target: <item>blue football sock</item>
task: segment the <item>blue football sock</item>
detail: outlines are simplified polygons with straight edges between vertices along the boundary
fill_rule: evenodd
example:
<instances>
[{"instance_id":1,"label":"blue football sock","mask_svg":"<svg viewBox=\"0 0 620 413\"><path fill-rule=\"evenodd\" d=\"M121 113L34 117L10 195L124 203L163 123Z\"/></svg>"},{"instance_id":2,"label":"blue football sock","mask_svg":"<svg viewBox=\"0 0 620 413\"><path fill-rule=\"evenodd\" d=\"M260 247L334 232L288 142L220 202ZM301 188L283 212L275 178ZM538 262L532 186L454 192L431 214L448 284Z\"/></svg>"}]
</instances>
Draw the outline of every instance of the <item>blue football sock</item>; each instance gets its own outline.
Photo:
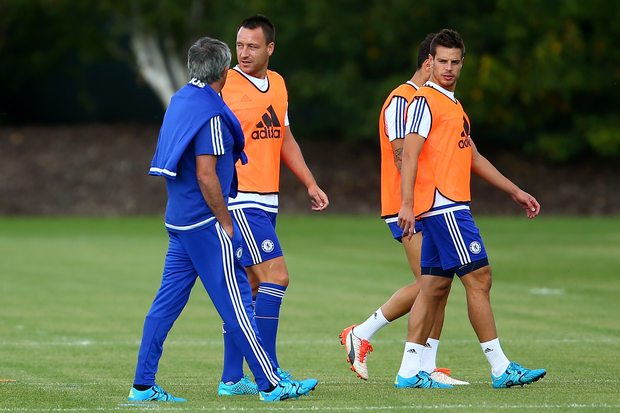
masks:
<instances>
[{"instance_id":1,"label":"blue football sock","mask_svg":"<svg viewBox=\"0 0 620 413\"><path fill-rule=\"evenodd\" d=\"M236 383L244 377L243 364L244 359L243 354L235 342L231 334L226 332L226 325L223 326L224 350L224 355L223 372L221 381L225 383L231 382Z\"/></svg>"},{"instance_id":2,"label":"blue football sock","mask_svg":"<svg viewBox=\"0 0 620 413\"><path fill-rule=\"evenodd\" d=\"M244 377L243 364L244 357L240 349L239 349L230 335L226 333L225 325L223 326L224 348L224 359L222 379L221 381L225 383L232 382L236 383ZM252 305L255 310L256 296L252 296Z\"/></svg>"},{"instance_id":3,"label":"blue football sock","mask_svg":"<svg viewBox=\"0 0 620 413\"><path fill-rule=\"evenodd\" d=\"M259 285L255 311L255 321L261 337L265 350L278 368L279 364L276 355L276 343L280 309L286 287L275 284L267 283L262 283Z\"/></svg>"}]
</instances>

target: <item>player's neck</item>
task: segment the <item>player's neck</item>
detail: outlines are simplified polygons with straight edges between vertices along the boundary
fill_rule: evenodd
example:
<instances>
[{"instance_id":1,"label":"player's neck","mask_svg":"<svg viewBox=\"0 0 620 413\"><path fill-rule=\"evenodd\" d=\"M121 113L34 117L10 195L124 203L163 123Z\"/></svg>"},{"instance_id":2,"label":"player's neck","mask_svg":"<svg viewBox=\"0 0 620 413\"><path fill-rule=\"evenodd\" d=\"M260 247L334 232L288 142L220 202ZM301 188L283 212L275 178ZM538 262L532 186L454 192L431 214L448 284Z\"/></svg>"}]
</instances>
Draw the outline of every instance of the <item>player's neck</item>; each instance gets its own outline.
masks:
<instances>
[{"instance_id":1,"label":"player's neck","mask_svg":"<svg viewBox=\"0 0 620 413\"><path fill-rule=\"evenodd\" d=\"M413 76L410 80L410 82L414 83L416 86L420 87L424 85L428 79L428 73L422 70L417 70Z\"/></svg>"}]
</instances>

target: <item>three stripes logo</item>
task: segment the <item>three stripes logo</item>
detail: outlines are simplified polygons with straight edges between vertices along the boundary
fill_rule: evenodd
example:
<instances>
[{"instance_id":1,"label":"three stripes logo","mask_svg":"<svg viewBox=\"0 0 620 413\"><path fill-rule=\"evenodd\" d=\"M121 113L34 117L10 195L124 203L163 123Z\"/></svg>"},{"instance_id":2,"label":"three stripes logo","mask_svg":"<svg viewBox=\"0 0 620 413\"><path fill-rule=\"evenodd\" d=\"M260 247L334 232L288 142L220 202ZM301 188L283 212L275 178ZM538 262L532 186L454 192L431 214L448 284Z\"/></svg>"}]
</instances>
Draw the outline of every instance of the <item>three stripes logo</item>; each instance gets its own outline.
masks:
<instances>
[{"instance_id":1,"label":"three stripes logo","mask_svg":"<svg viewBox=\"0 0 620 413\"><path fill-rule=\"evenodd\" d=\"M261 120L256 125L256 129L252 132L251 136L253 140L262 139L281 139L281 124L272 106L268 106L266 113L263 114Z\"/></svg>"},{"instance_id":2,"label":"three stripes logo","mask_svg":"<svg viewBox=\"0 0 620 413\"><path fill-rule=\"evenodd\" d=\"M459 140L458 144L460 149L464 149L471 146L471 141L469 136L470 132L470 127L469 123L465 117L463 117L463 130L461 133L461 137L464 139Z\"/></svg>"}]
</instances>

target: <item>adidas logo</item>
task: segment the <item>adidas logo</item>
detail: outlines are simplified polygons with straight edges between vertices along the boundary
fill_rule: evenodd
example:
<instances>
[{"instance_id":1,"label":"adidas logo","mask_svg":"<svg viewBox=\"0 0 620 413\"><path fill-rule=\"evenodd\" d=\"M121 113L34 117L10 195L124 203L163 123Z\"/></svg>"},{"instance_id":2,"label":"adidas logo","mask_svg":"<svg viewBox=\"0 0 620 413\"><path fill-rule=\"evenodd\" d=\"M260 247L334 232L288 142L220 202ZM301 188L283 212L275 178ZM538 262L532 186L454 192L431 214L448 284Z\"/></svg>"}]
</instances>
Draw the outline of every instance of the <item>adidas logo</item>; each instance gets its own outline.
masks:
<instances>
[{"instance_id":1,"label":"adidas logo","mask_svg":"<svg viewBox=\"0 0 620 413\"><path fill-rule=\"evenodd\" d=\"M411 348L405 352L413 354L418 354L416 350L413 348Z\"/></svg>"},{"instance_id":2,"label":"adidas logo","mask_svg":"<svg viewBox=\"0 0 620 413\"><path fill-rule=\"evenodd\" d=\"M245 94L244 94L241 99L240 101L243 102L249 102L252 100Z\"/></svg>"},{"instance_id":3,"label":"adidas logo","mask_svg":"<svg viewBox=\"0 0 620 413\"><path fill-rule=\"evenodd\" d=\"M485 354L492 352L493 350L489 348L486 348L484 351Z\"/></svg>"},{"instance_id":4,"label":"adidas logo","mask_svg":"<svg viewBox=\"0 0 620 413\"><path fill-rule=\"evenodd\" d=\"M266 113L262 115L261 119L256 125L256 129L252 132L251 136L253 140L264 139L281 139L281 124L272 106L271 105L266 109Z\"/></svg>"},{"instance_id":5,"label":"adidas logo","mask_svg":"<svg viewBox=\"0 0 620 413\"><path fill-rule=\"evenodd\" d=\"M377 318L377 314L375 311L374 315L375 321Z\"/></svg>"},{"instance_id":6,"label":"adidas logo","mask_svg":"<svg viewBox=\"0 0 620 413\"><path fill-rule=\"evenodd\" d=\"M427 348L433 349L432 348L431 344L427 342L424 347Z\"/></svg>"}]
</instances>

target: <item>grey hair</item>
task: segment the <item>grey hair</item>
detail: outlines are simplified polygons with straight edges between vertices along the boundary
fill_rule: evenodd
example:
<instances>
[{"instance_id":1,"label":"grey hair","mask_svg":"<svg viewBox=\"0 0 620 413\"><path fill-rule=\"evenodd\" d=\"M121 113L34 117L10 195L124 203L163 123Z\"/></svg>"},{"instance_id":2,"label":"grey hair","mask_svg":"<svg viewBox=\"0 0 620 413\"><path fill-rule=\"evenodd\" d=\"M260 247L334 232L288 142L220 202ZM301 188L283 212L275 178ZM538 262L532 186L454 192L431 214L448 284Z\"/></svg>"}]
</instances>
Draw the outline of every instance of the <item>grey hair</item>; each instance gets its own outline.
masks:
<instances>
[{"instance_id":1,"label":"grey hair","mask_svg":"<svg viewBox=\"0 0 620 413\"><path fill-rule=\"evenodd\" d=\"M188 66L190 78L195 78L208 84L212 84L220 80L225 69L230 66L231 58L231 52L228 46L219 40L207 37L203 37L197 41L189 48L188 55Z\"/></svg>"}]
</instances>

